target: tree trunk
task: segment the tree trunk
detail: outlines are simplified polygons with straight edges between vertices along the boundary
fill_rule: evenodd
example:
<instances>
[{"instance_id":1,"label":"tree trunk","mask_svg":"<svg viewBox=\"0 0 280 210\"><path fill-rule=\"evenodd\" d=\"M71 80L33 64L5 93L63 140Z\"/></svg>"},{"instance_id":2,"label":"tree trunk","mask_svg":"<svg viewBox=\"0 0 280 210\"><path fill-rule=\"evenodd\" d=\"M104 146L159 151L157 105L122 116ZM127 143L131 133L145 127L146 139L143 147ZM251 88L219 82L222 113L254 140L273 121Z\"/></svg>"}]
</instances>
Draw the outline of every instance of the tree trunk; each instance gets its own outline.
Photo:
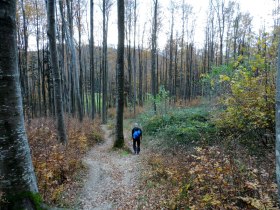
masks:
<instances>
[{"instance_id":1,"label":"tree trunk","mask_svg":"<svg viewBox=\"0 0 280 210\"><path fill-rule=\"evenodd\" d=\"M276 95L276 149L276 174L278 189L278 201L280 201L280 59L278 59L277 68L277 76ZM280 44L278 44L278 58L280 54Z\"/></svg>"},{"instance_id":2,"label":"tree trunk","mask_svg":"<svg viewBox=\"0 0 280 210\"><path fill-rule=\"evenodd\" d=\"M94 4L93 0L90 0L90 44L89 42L90 50L90 64L91 82L90 80L91 88L91 118L94 119L95 117L95 85L94 87L95 80L94 55L94 38L93 34L94 24L93 26L94 22L93 16L94 14Z\"/></svg>"},{"instance_id":3,"label":"tree trunk","mask_svg":"<svg viewBox=\"0 0 280 210\"><path fill-rule=\"evenodd\" d=\"M152 95L154 100L153 105L154 113L155 115L157 110L156 107L156 102L155 104L156 96L156 64L157 46L157 14L158 4L158 0L154 0L154 9L152 31L152 45L151 60L152 64L151 65L151 79Z\"/></svg>"},{"instance_id":4,"label":"tree trunk","mask_svg":"<svg viewBox=\"0 0 280 210\"><path fill-rule=\"evenodd\" d=\"M102 61L102 123L105 124L107 123L107 84L108 80L107 69L107 41L108 23L108 16L106 15L107 5L106 0L103 0L103 42Z\"/></svg>"},{"instance_id":5,"label":"tree trunk","mask_svg":"<svg viewBox=\"0 0 280 210\"><path fill-rule=\"evenodd\" d=\"M78 0L78 7L79 7L77 12L78 26L78 49L79 67L80 72L79 79L79 84L80 94L79 92L81 99L81 111L84 116L84 99L83 82L83 72L82 61L81 40L81 32L82 28L81 21L81 3L80 1L82 0Z\"/></svg>"},{"instance_id":6,"label":"tree trunk","mask_svg":"<svg viewBox=\"0 0 280 210\"><path fill-rule=\"evenodd\" d=\"M68 23L68 27L65 27L66 36L66 40L69 48L70 48L71 58L71 67L73 78L72 76L73 82L73 95L76 97L71 97L74 99L74 103L76 104L78 111L79 120L82 121L83 119L82 105L81 100L80 89L78 72L76 56L76 51L74 43L73 30L72 10L72 8L69 1L73 1L71 0L66 0L67 10ZM61 14L62 16L63 21L65 25L66 26L63 14ZM62 5L62 0L60 0L60 5ZM68 28L69 30L66 29Z\"/></svg>"},{"instance_id":7,"label":"tree trunk","mask_svg":"<svg viewBox=\"0 0 280 210\"><path fill-rule=\"evenodd\" d=\"M58 64L57 53L55 27L56 23L55 22L55 4L54 0L48 0L47 8L48 22L48 34L50 49L51 63L53 72L54 84L55 106L56 112L57 124L59 139L61 143L66 144L67 142L67 138L65 128L64 118L63 105L62 97L61 88L60 74Z\"/></svg>"},{"instance_id":8,"label":"tree trunk","mask_svg":"<svg viewBox=\"0 0 280 210\"><path fill-rule=\"evenodd\" d=\"M173 35L174 19L174 9L172 9L172 13L171 26L170 42L170 46L169 51L170 49L169 58L169 62L168 79L168 88L170 96L173 96L172 85L172 73L173 57Z\"/></svg>"},{"instance_id":9,"label":"tree trunk","mask_svg":"<svg viewBox=\"0 0 280 210\"><path fill-rule=\"evenodd\" d=\"M123 126L123 121L124 99L124 0L118 0L117 2L118 14L118 42L117 63L117 109L115 133L115 141L114 146L117 147L123 147L124 143Z\"/></svg>"},{"instance_id":10,"label":"tree trunk","mask_svg":"<svg viewBox=\"0 0 280 210\"><path fill-rule=\"evenodd\" d=\"M23 64L23 77L24 85L23 89L24 97L24 105L26 108L26 113L28 121L29 123L30 117L30 104L29 91L28 72L28 42L27 27L24 3L23 4L23 0L21 0L22 13L23 17L23 23L24 41L24 45Z\"/></svg>"},{"instance_id":11,"label":"tree trunk","mask_svg":"<svg viewBox=\"0 0 280 210\"><path fill-rule=\"evenodd\" d=\"M139 104L142 108L143 104L143 67L142 58L142 54L143 46L141 50L140 46L138 46L138 52L139 68L139 94L138 96Z\"/></svg>"},{"instance_id":12,"label":"tree trunk","mask_svg":"<svg viewBox=\"0 0 280 210\"><path fill-rule=\"evenodd\" d=\"M175 59L174 75L174 82L173 86L174 100L175 104L177 101L177 84L178 70L177 66L178 54L178 47L177 40L179 39L176 39L175 48L175 56L174 61Z\"/></svg>"},{"instance_id":13,"label":"tree trunk","mask_svg":"<svg viewBox=\"0 0 280 210\"><path fill-rule=\"evenodd\" d=\"M134 0L134 32L133 36L134 42L133 47L134 45L133 50L133 68L134 83L133 87L134 89L133 100L133 104L134 118L136 115L136 109L137 93L137 85L136 80L137 76L136 71L136 25L137 21L136 12L137 4L137 0Z\"/></svg>"},{"instance_id":14,"label":"tree trunk","mask_svg":"<svg viewBox=\"0 0 280 210\"><path fill-rule=\"evenodd\" d=\"M16 31L16 1L12 0L8 1L0 0L0 84L0 137L1 141L0 154L0 187L8 201L3 208L4 209L35 209L32 200L28 197L27 193L38 193L38 190L30 153L28 142L24 125L22 99L19 81L18 63L17 56ZM9 200L9 197L13 197L13 200ZM21 198L16 196L24 196Z\"/></svg>"}]
</instances>

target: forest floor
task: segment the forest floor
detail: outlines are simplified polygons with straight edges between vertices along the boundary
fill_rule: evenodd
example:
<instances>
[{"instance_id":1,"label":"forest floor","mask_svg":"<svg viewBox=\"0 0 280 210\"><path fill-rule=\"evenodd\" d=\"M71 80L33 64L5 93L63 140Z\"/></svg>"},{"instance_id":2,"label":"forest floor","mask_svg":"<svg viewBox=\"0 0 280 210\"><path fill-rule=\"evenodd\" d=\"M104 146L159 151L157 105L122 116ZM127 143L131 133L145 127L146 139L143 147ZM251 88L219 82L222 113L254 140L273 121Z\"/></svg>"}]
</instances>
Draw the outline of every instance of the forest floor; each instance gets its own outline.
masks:
<instances>
[{"instance_id":1,"label":"forest floor","mask_svg":"<svg viewBox=\"0 0 280 210\"><path fill-rule=\"evenodd\" d=\"M137 201L137 195L139 192L138 180L142 166L141 156L145 155L145 151L139 155L134 155L129 149L125 150L113 150L113 137L112 132L107 125L102 125L102 129L104 133L104 142L92 148L84 158L84 162L88 167L88 174L86 177L85 184L79 198L79 209L98 209L102 210L111 209L135 209ZM128 130L125 134L125 139L128 139ZM131 142L125 142L132 148Z\"/></svg>"}]
</instances>

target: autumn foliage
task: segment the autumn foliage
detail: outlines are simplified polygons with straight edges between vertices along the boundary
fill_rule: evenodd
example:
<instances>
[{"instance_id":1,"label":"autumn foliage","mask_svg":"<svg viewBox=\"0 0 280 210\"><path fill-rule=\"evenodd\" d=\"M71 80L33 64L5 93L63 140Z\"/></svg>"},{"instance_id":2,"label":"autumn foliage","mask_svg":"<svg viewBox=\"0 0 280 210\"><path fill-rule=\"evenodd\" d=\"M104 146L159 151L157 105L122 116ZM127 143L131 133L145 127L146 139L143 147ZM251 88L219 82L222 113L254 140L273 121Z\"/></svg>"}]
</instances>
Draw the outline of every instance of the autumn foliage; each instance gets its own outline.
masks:
<instances>
[{"instance_id":1,"label":"autumn foliage","mask_svg":"<svg viewBox=\"0 0 280 210\"><path fill-rule=\"evenodd\" d=\"M58 138L55 126L55 123L53 119L39 118L41 119L33 119L27 126L27 132L29 141L31 148L33 162L37 178L40 193L46 203L53 204L61 203L60 205L73 202L75 198L75 191L79 188L79 184L78 180L80 175L79 173L83 170L82 158L89 148L98 142L102 141L102 133L100 129L100 124L98 120L92 121L86 118L81 124L77 119L69 118L66 120L68 135L68 142L67 146L58 143ZM67 201L62 202L62 198Z\"/></svg>"},{"instance_id":2,"label":"autumn foliage","mask_svg":"<svg viewBox=\"0 0 280 210\"><path fill-rule=\"evenodd\" d=\"M164 208L173 209L277 209L277 188L274 179L273 162L267 165L261 164L254 158L247 156L239 150L240 154L238 155L231 154L223 150L222 147L214 146L208 146L204 147L197 147L193 150L177 150L171 151L167 154L156 153L147 158L147 164L150 170L146 170L143 174L142 187L144 197L146 202L139 202L142 207L151 207L160 209ZM273 155L269 157L273 160Z\"/></svg>"},{"instance_id":3,"label":"autumn foliage","mask_svg":"<svg viewBox=\"0 0 280 210\"><path fill-rule=\"evenodd\" d=\"M259 140L252 135L245 138L245 134L252 132L256 136L263 136L266 131L274 132L270 129L274 122L270 120L274 110L265 108L273 105L272 94L267 86L267 93L260 77L244 72L235 72L231 79L232 83L228 93L224 95L224 100L236 100L226 105L221 103L215 108L209 105L168 110L167 114L151 116L143 114L138 118L142 120L144 131L152 136L146 140L146 144L153 148L150 155L146 158L148 170L143 171L141 186L142 192L139 204L140 208L170 209L278 209L277 194L277 187L275 177L275 158L272 133L269 139L269 144L260 144ZM236 74L242 74L243 79L234 80ZM238 99L236 94L240 97L240 105ZM243 95L243 92L252 93ZM234 92L237 85L239 89ZM238 112L235 116L231 114ZM261 133L254 133L256 130ZM265 92L267 97L263 97ZM260 108L263 104L264 109Z\"/></svg>"}]
</instances>

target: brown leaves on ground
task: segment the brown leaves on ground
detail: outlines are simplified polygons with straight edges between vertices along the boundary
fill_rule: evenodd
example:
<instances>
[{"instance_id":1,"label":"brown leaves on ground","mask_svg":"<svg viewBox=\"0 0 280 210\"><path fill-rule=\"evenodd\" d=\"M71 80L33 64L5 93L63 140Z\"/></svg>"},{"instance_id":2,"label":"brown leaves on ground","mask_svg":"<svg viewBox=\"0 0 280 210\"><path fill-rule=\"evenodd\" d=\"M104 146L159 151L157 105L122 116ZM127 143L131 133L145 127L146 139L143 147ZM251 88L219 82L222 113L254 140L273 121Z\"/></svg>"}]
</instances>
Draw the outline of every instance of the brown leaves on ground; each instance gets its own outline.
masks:
<instances>
[{"instance_id":1,"label":"brown leaves on ground","mask_svg":"<svg viewBox=\"0 0 280 210\"><path fill-rule=\"evenodd\" d=\"M80 187L80 183L78 181L83 166L81 160L90 147L102 140L102 133L99 121L94 122L89 119L84 119L82 123L75 119L69 117L66 121L66 125L68 140L67 146L58 143L57 133L54 120L52 119L41 118L39 119L33 119L29 125L27 125L27 132L32 154L33 163L37 178L39 190L45 202L51 204L58 203L68 205L75 202L76 192ZM63 203L60 202L64 199Z\"/></svg>"},{"instance_id":2,"label":"brown leaves on ground","mask_svg":"<svg viewBox=\"0 0 280 210\"><path fill-rule=\"evenodd\" d=\"M198 147L191 151L179 151L162 154L154 154L147 158L147 165L149 169L143 173L143 178L141 188L143 193L139 197L141 208L145 208L160 209L164 208L173 209L267 209L277 209L277 190L275 182L274 167L270 167L272 163L265 163L260 166L255 158L245 155L237 157L225 151L220 147Z\"/></svg>"}]
</instances>

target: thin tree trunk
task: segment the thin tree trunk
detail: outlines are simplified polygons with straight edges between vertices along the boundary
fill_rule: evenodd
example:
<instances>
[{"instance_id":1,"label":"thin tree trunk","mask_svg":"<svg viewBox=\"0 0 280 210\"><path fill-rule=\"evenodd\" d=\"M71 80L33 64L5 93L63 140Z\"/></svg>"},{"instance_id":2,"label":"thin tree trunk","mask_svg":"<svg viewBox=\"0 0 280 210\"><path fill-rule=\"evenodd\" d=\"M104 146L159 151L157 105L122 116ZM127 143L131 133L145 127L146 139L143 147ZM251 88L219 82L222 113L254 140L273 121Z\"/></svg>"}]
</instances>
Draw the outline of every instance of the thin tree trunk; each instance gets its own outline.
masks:
<instances>
[{"instance_id":1,"label":"thin tree trunk","mask_svg":"<svg viewBox=\"0 0 280 210\"><path fill-rule=\"evenodd\" d=\"M140 107L141 106L143 106L143 67L142 56L142 52L143 48L142 47L142 51L139 45L138 47L138 51L139 67L139 93L138 98Z\"/></svg>"},{"instance_id":2,"label":"thin tree trunk","mask_svg":"<svg viewBox=\"0 0 280 210\"><path fill-rule=\"evenodd\" d=\"M73 93L75 97L75 103L78 109L78 113L79 119L81 122L83 120L83 116L81 99L80 90L79 80L77 64L76 55L76 51L74 43L73 30L72 10L72 8L69 1L73 1L71 0L66 0L67 10L68 23L68 27L66 27L66 29L69 28L69 30L65 30L66 34L66 40L68 40L68 45L70 49L71 55L71 68L73 72ZM63 15L64 14L60 14L62 15L63 22L65 22Z\"/></svg>"},{"instance_id":3,"label":"thin tree trunk","mask_svg":"<svg viewBox=\"0 0 280 210\"><path fill-rule=\"evenodd\" d=\"M106 16L106 0L103 0L103 42L102 61L102 123L105 124L107 123L107 82L108 78L107 71L107 44L108 20L108 16Z\"/></svg>"},{"instance_id":4,"label":"thin tree trunk","mask_svg":"<svg viewBox=\"0 0 280 210\"><path fill-rule=\"evenodd\" d=\"M56 113L57 123L58 133L59 139L61 143L66 144L67 142L67 138L65 129L64 116L63 107L62 96L61 87L60 74L58 65L57 54L55 27L56 24L55 19L55 4L54 0L48 0L47 8L48 20L48 35L50 46L50 50L51 62L53 71L54 85L55 103Z\"/></svg>"},{"instance_id":5,"label":"thin tree trunk","mask_svg":"<svg viewBox=\"0 0 280 210\"><path fill-rule=\"evenodd\" d=\"M93 34L94 26L94 17L93 19L94 13L94 4L93 0L90 0L90 44L89 42L90 50L90 68L91 78L90 82L91 86L91 118L94 119L95 117L95 80L94 55L94 38Z\"/></svg>"},{"instance_id":6,"label":"thin tree trunk","mask_svg":"<svg viewBox=\"0 0 280 210\"><path fill-rule=\"evenodd\" d=\"M177 82L178 72L177 63L178 57L178 53L177 40L179 39L176 39L175 52L175 59L174 57L175 61L174 74L174 82L173 86L174 100L175 104L177 101Z\"/></svg>"},{"instance_id":7,"label":"thin tree trunk","mask_svg":"<svg viewBox=\"0 0 280 210\"><path fill-rule=\"evenodd\" d=\"M134 36L133 34L134 38L133 57L133 65L134 75L133 73L134 77L134 85L133 104L134 118L136 115L136 107L137 93L136 80L137 76L136 71L136 24L137 20L136 13L137 4L137 0L134 0Z\"/></svg>"},{"instance_id":8,"label":"thin tree trunk","mask_svg":"<svg viewBox=\"0 0 280 210\"><path fill-rule=\"evenodd\" d=\"M152 64L151 65L151 78L152 95L154 100L153 103L154 114L156 114L157 111L156 106L156 71L156 64L157 46L157 18L158 0L154 0L154 8L152 32L152 45L151 60Z\"/></svg>"},{"instance_id":9,"label":"thin tree trunk","mask_svg":"<svg viewBox=\"0 0 280 210\"><path fill-rule=\"evenodd\" d=\"M26 111L28 122L30 122L30 110L29 110L31 106L30 105L30 100L29 96L30 96L29 92L28 68L28 42L27 27L25 11L23 0L21 0L22 13L23 17L23 24L24 40L24 44L23 67L23 71L24 89L24 104L26 108L25 112Z\"/></svg>"},{"instance_id":10,"label":"thin tree trunk","mask_svg":"<svg viewBox=\"0 0 280 210\"><path fill-rule=\"evenodd\" d=\"M169 58L169 63L168 80L168 88L170 96L173 96L172 85L172 73L173 57L173 35L174 19L174 9L172 9L171 29L170 40L170 46L169 51L170 49Z\"/></svg>"},{"instance_id":11,"label":"thin tree trunk","mask_svg":"<svg viewBox=\"0 0 280 210\"><path fill-rule=\"evenodd\" d=\"M78 49L79 67L80 72L79 77L79 84L80 94L79 92L81 99L81 111L84 116L84 99L83 82L83 71L81 53L81 29L82 31L81 24L81 5L80 7L81 2L80 1L82 0L78 0L78 7L79 7L77 12L78 26Z\"/></svg>"}]
</instances>

